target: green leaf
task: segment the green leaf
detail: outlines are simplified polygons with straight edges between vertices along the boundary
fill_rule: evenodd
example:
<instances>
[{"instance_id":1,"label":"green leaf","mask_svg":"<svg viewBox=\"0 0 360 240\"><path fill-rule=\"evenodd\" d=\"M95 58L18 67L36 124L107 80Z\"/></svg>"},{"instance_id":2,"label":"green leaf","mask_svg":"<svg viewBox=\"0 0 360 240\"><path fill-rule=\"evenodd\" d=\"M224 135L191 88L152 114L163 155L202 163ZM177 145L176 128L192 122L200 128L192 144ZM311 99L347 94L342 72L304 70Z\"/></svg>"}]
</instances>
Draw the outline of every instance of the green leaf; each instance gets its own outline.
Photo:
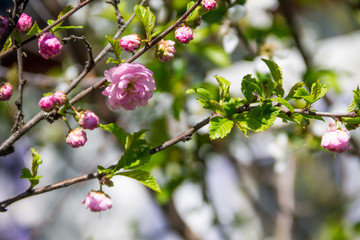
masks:
<instances>
[{"instance_id":1,"label":"green leaf","mask_svg":"<svg viewBox=\"0 0 360 240\"><path fill-rule=\"evenodd\" d=\"M351 118L347 117L342 117L341 120L341 122L345 123L345 125L348 130L353 130L359 127L360 125L360 117Z\"/></svg>"},{"instance_id":2,"label":"green leaf","mask_svg":"<svg viewBox=\"0 0 360 240\"><path fill-rule=\"evenodd\" d=\"M37 171L39 166L42 162L42 158L40 154L36 152L32 147L31 150L33 158L32 165L32 170L33 176L36 176L37 175Z\"/></svg>"},{"instance_id":3,"label":"green leaf","mask_svg":"<svg viewBox=\"0 0 360 240\"><path fill-rule=\"evenodd\" d=\"M198 102L206 109L216 112L221 113L219 114L225 115L226 113L222 106L221 107L220 103L215 100L212 100L198 99Z\"/></svg>"},{"instance_id":4,"label":"green leaf","mask_svg":"<svg viewBox=\"0 0 360 240\"><path fill-rule=\"evenodd\" d=\"M106 125L100 124L99 126L103 129L110 132L115 135L115 136L118 140L123 148L125 148L126 143L127 133L119 126L115 123L111 123Z\"/></svg>"},{"instance_id":5,"label":"green leaf","mask_svg":"<svg viewBox=\"0 0 360 240\"><path fill-rule=\"evenodd\" d=\"M234 114L235 114L238 107L246 103L246 101L242 98L231 98L229 101L224 103L223 106L224 111L225 109L226 115L226 116L230 118Z\"/></svg>"},{"instance_id":6,"label":"green leaf","mask_svg":"<svg viewBox=\"0 0 360 240\"><path fill-rule=\"evenodd\" d=\"M283 105L289 109L292 114L294 111L294 110L293 106L284 99L280 97L275 97L277 98L273 98L271 99L272 101L280 103L282 105Z\"/></svg>"},{"instance_id":7,"label":"green leaf","mask_svg":"<svg viewBox=\"0 0 360 240\"><path fill-rule=\"evenodd\" d=\"M269 60L262 58L262 59L268 67L274 79L276 85L275 89L276 93L277 96L281 97L284 95L283 82L283 74L280 68L273 60L269 59Z\"/></svg>"},{"instance_id":8,"label":"green leaf","mask_svg":"<svg viewBox=\"0 0 360 240\"><path fill-rule=\"evenodd\" d=\"M257 93L262 97L264 96L264 94L262 86L261 86L259 81L254 78L250 77L253 75L249 74L243 77L241 84L241 90L248 103L251 103L257 100L254 94Z\"/></svg>"},{"instance_id":9,"label":"green leaf","mask_svg":"<svg viewBox=\"0 0 360 240\"><path fill-rule=\"evenodd\" d=\"M219 138L223 138L230 133L233 127L234 123L234 122L226 118L220 117L212 117L209 123L209 135L211 140L214 140Z\"/></svg>"},{"instance_id":10,"label":"green leaf","mask_svg":"<svg viewBox=\"0 0 360 240\"><path fill-rule=\"evenodd\" d=\"M207 12L203 7L199 6L193 10L185 20L185 23L186 25L191 27L194 28L198 25L197 22L198 22L200 17L207 13ZM189 10L195 3L196 2L192 1L187 4L187 10Z\"/></svg>"},{"instance_id":11,"label":"green leaf","mask_svg":"<svg viewBox=\"0 0 360 240\"><path fill-rule=\"evenodd\" d=\"M292 99L294 99L294 96L298 89L302 88L304 88L302 87L306 85L302 82L297 82L291 89L289 93L285 99L287 100Z\"/></svg>"},{"instance_id":12,"label":"green leaf","mask_svg":"<svg viewBox=\"0 0 360 240\"><path fill-rule=\"evenodd\" d=\"M219 100L220 104L229 100L230 98L230 94L229 90L231 83L224 78L217 75L215 77L219 85Z\"/></svg>"},{"instance_id":13,"label":"green leaf","mask_svg":"<svg viewBox=\"0 0 360 240\"><path fill-rule=\"evenodd\" d=\"M33 25L29 31L27 32L26 39L31 37L35 35L36 34L41 32L41 30L38 26L37 22L35 21Z\"/></svg>"},{"instance_id":14,"label":"green leaf","mask_svg":"<svg viewBox=\"0 0 360 240\"><path fill-rule=\"evenodd\" d=\"M246 112L242 114L239 114L234 118L249 129L255 132L260 132L265 130L269 128L273 123L280 112L280 108L274 107L269 103L265 103L263 104L258 106L246 113Z\"/></svg>"},{"instance_id":15,"label":"green leaf","mask_svg":"<svg viewBox=\"0 0 360 240\"><path fill-rule=\"evenodd\" d=\"M115 59L120 61L120 57L122 49L120 43L118 39L115 39L111 37L106 35L105 37L109 42L111 45L113 50L116 57L117 58Z\"/></svg>"},{"instance_id":16,"label":"green leaf","mask_svg":"<svg viewBox=\"0 0 360 240\"><path fill-rule=\"evenodd\" d=\"M40 154L36 152L33 148L31 148L32 156L33 156L32 167L32 171L29 171L31 170L27 168L23 168L21 171L21 175L20 178L27 179L30 181L30 189L31 189L39 183L39 179L43 176L37 176L37 171L39 166L42 162L42 158Z\"/></svg>"},{"instance_id":17,"label":"green leaf","mask_svg":"<svg viewBox=\"0 0 360 240\"><path fill-rule=\"evenodd\" d=\"M106 64L112 63L116 65L117 66L122 63L122 61L117 59L111 58L113 57L108 57L108 61L107 59Z\"/></svg>"},{"instance_id":18,"label":"green leaf","mask_svg":"<svg viewBox=\"0 0 360 240\"><path fill-rule=\"evenodd\" d=\"M210 100L211 98L210 93L207 89L203 88L191 88L186 91L186 94L196 93L197 94L203 99L205 99Z\"/></svg>"},{"instance_id":19,"label":"green leaf","mask_svg":"<svg viewBox=\"0 0 360 240\"><path fill-rule=\"evenodd\" d=\"M9 49L12 45L12 42L11 37L10 35L4 45L3 50L0 52L3 52Z\"/></svg>"},{"instance_id":20,"label":"green leaf","mask_svg":"<svg viewBox=\"0 0 360 240\"><path fill-rule=\"evenodd\" d=\"M161 191L159 186L157 183L155 178L148 172L140 170L134 170L130 171L120 172L115 175L118 175L125 176L133 179L136 180L141 183L153 190L160 193Z\"/></svg>"},{"instance_id":21,"label":"green leaf","mask_svg":"<svg viewBox=\"0 0 360 240\"><path fill-rule=\"evenodd\" d=\"M65 7L64 8L59 14L58 13L57 19L60 19L62 17L68 12L73 9L73 5L71 4Z\"/></svg>"},{"instance_id":22,"label":"green leaf","mask_svg":"<svg viewBox=\"0 0 360 240\"><path fill-rule=\"evenodd\" d=\"M347 110L348 112L352 112L356 110L356 109L360 109L360 90L358 85L357 88L357 89L353 91L354 97L353 95L353 99L352 99L350 104Z\"/></svg>"},{"instance_id":23,"label":"green leaf","mask_svg":"<svg viewBox=\"0 0 360 240\"><path fill-rule=\"evenodd\" d=\"M313 97L313 102L311 104L315 102L324 96L329 89L330 86L327 84L320 83L320 81L317 81L312 85L311 90L311 94Z\"/></svg>"},{"instance_id":24,"label":"green leaf","mask_svg":"<svg viewBox=\"0 0 360 240\"><path fill-rule=\"evenodd\" d=\"M152 35L151 33L155 25L155 16L151 11L149 7L144 8L146 7L139 5L135 5L134 9L135 13L144 25L146 34L147 35L147 39L150 41Z\"/></svg>"}]
</instances>

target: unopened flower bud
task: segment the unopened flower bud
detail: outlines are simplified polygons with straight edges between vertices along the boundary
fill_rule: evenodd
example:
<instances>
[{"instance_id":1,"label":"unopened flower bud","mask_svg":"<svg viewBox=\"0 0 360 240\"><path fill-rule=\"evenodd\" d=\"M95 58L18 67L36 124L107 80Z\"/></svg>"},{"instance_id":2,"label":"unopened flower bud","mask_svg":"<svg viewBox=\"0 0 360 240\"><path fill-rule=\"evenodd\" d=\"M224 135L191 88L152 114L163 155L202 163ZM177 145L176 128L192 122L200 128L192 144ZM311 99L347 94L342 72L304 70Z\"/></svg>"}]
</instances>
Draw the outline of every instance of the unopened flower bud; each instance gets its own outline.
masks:
<instances>
[{"instance_id":1,"label":"unopened flower bud","mask_svg":"<svg viewBox=\"0 0 360 240\"><path fill-rule=\"evenodd\" d=\"M76 128L72 130L68 133L68 134L66 138L66 143L70 145L71 147L76 148L81 147L85 144L87 140L86 133L80 128Z\"/></svg>"},{"instance_id":2,"label":"unopened flower bud","mask_svg":"<svg viewBox=\"0 0 360 240\"><path fill-rule=\"evenodd\" d=\"M204 8L207 10L211 10L215 8L216 6L216 0L202 0L201 3L201 4L203 7Z\"/></svg>"},{"instance_id":3,"label":"unopened flower bud","mask_svg":"<svg viewBox=\"0 0 360 240\"><path fill-rule=\"evenodd\" d=\"M330 122L329 124L329 128L326 133L322 136L321 145L321 147L326 148L331 151L341 153L349 149L350 149L350 142L349 144L350 139L350 135L348 131L349 130L343 129L345 130L339 129L334 125L334 124Z\"/></svg>"},{"instance_id":4,"label":"unopened flower bud","mask_svg":"<svg viewBox=\"0 0 360 240\"><path fill-rule=\"evenodd\" d=\"M8 18L3 16L0 16L0 39L3 36L8 26Z\"/></svg>"},{"instance_id":5,"label":"unopened flower bud","mask_svg":"<svg viewBox=\"0 0 360 240\"><path fill-rule=\"evenodd\" d=\"M85 208L89 208L91 210L89 211L95 212L104 211L112 207L112 201L108 195L101 191L92 191L88 193L82 202L84 205L85 203Z\"/></svg>"},{"instance_id":6,"label":"unopened flower bud","mask_svg":"<svg viewBox=\"0 0 360 240\"><path fill-rule=\"evenodd\" d=\"M48 59L56 56L60 54L61 52L62 46L60 42L53 34L49 33L46 33L40 37L38 41L39 52L44 59Z\"/></svg>"},{"instance_id":7,"label":"unopened flower bud","mask_svg":"<svg viewBox=\"0 0 360 240\"><path fill-rule=\"evenodd\" d=\"M53 110L55 106L55 104L52 96L45 96L41 98L38 104L41 109L46 112L49 112Z\"/></svg>"},{"instance_id":8,"label":"unopened flower bud","mask_svg":"<svg viewBox=\"0 0 360 240\"><path fill-rule=\"evenodd\" d=\"M141 41L140 37L136 34L133 34L129 35L122 37L119 41L120 44L123 49L128 52L132 52L136 50L140 47L141 43Z\"/></svg>"},{"instance_id":9,"label":"unopened flower bud","mask_svg":"<svg viewBox=\"0 0 360 240\"><path fill-rule=\"evenodd\" d=\"M26 14L25 13L21 13L23 14L21 15L14 30L18 32L25 32L31 29L32 23L32 18Z\"/></svg>"},{"instance_id":10,"label":"unopened flower bud","mask_svg":"<svg viewBox=\"0 0 360 240\"><path fill-rule=\"evenodd\" d=\"M194 37L194 36L193 32L191 28L186 26L184 26L177 28L175 31L175 37L180 43L185 44L189 43Z\"/></svg>"},{"instance_id":11,"label":"unopened flower bud","mask_svg":"<svg viewBox=\"0 0 360 240\"><path fill-rule=\"evenodd\" d=\"M13 88L11 84L7 82L0 86L0 101L7 101L11 98L12 94Z\"/></svg>"},{"instance_id":12,"label":"unopened flower bud","mask_svg":"<svg viewBox=\"0 0 360 240\"><path fill-rule=\"evenodd\" d=\"M175 42L171 40L162 40L157 44L156 51L156 56L160 61L165 62L169 61L170 60L173 58L176 51L174 46L175 44Z\"/></svg>"},{"instance_id":13,"label":"unopened flower bud","mask_svg":"<svg viewBox=\"0 0 360 240\"><path fill-rule=\"evenodd\" d=\"M91 111L87 110L81 113L80 112L79 120L78 120L80 125L83 129L87 129L92 130L97 127L99 126L99 119L97 115Z\"/></svg>"},{"instance_id":14,"label":"unopened flower bud","mask_svg":"<svg viewBox=\"0 0 360 240\"><path fill-rule=\"evenodd\" d=\"M53 100L55 105L60 106L64 105L66 103L67 99L67 97L65 93L61 91L56 91L52 96Z\"/></svg>"}]
</instances>

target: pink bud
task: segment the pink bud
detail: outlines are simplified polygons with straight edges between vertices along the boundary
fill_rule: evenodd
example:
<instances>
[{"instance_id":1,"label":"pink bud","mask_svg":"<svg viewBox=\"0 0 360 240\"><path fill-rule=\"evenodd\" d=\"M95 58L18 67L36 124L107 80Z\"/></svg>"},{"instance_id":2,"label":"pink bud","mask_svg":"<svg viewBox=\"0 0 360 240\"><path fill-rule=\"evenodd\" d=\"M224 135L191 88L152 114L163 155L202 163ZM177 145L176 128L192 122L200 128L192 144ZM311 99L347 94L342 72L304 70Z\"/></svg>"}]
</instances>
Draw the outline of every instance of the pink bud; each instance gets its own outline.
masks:
<instances>
[{"instance_id":1,"label":"pink bud","mask_svg":"<svg viewBox=\"0 0 360 240\"><path fill-rule=\"evenodd\" d=\"M91 210L89 211L95 212L104 211L110 208L112 208L112 201L108 195L101 191L92 191L88 193L82 202L84 205L85 203L85 208L89 208Z\"/></svg>"},{"instance_id":2,"label":"pink bud","mask_svg":"<svg viewBox=\"0 0 360 240\"><path fill-rule=\"evenodd\" d=\"M18 32L25 32L31 29L32 23L32 18L26 14L25 13L21 13L23 14L21 15L14 30Z\"/></svg>"},{"instance_id":3,"label":"pink bud","mask_svg":"<svg viewBox=\"0 0 360 240\"><path fill-rule=\"evenodd\" d=\"M50 33L46 33L40 37L38 41L39 52L44 59L48 59L56 56L60 54L62 47L61 43L60 42L53 34Z\"/></svg>"},{"instance_id":4,"label":"pink bud","mask_svg":"<svg viewBox=\"0 0 360 240\"><path fill-rule=\"evenodd\" d=\"M3 36L8 26L8 18L3 16L0 16L0 39Z\"/></svg>"},{"instance_id":5,"label":"pink bud","mask_svg":"<svg viewBox=\"0 0 360 240\"><path fill-rule=\"evenodd\" d=\"M136 34L132 34L122 37L119 41L121 46L124 50L128 52L132 52L140 47L141 43L141 41L140 37Z\"/></svg>"},{"instance_id":6,"label":"pink bud","mask_svg":"<svg viewBox=\"0 0 360 240\"><path fill-rule=\"evenodd\" d=\"M85 144L87 140L86 133L80 128L76 128L72 130L68 133L68 134L66 138L66 143L70 145L71 147L76 148L81 147Z\"/></svg>"},{"instance_id":7,"label":"pink bud","mask_svg":"<svg viewBox=\"0 0 360 240\"><path fill-rule=\"evenodd\" d=\"M194 37L194 36L193 32L191 28L186 26L184 26L177 28L175 31L175 37L180 43L185 44L189 43Z\"/></svg>"},{"instance_id":8,"label":"pink bud","mask_svg":"<svg viewBox=\"0 0 360 240\"><path fill-rule=\"evenodd\" d=\"M174 46L175 44L175 42L171 40L161 40L157 45L156 52L156 56L160 61L165 62L169 61L173 58L176 51Z\"/></svg>"},{"instance_id":9,"label":"pink bud","mask_svg":"<svg viewBox=\"0 0 360 240\"><path fill-rule=\"evenodd\" d=\"M342 130L338 129L334 124L330 122L329 124L329 128L326 133L322 136L321 145L321 147L326 148L331 151L341 153L345 151L350 149L350 142L349 144L350 139L350 135L348 131L346 129Z\"/></svg>"},{"instance_id":10,"label":"pink bud","mask_svg":"<svg viewBox=\"0 0 360 240\"><path fill-rule=\"evenodd\" d=\"M204 8L207 10L211 10L215 8L216 6L216 0L202 0L201 3L201 4L203 7Z\"/></svg>"},{"instance_id":11,"label":"pink bud","mask_svg":"<svg viewBox=\"0 0 360 240\"><path fill-rule=\"evenodd\" d=\"M41 98L38 104L43 111L48 112L52 111L54 109L55 105L54 100L53 102L53 97L51 96L45 96Z\"/></svg>"},{"instance_id":12,"label":"pink bud","mask_svg":"<svg viewBox=\"0 0 360 240\"><path fill-rule=\"evenodd\" d=\"M67 97L65 93L61 91L56 91L52 96L53 100L55 105L60 106L64 105L66 103L67 99Z\"/></svg>"},{"instance_id":13,"label":"pink bud","mask_svg":"<svg viewBox=\"0 0 360 240\"><path fill-rule=\"evenodd\" d=\"M0 86L0 101L7 101L11 98L12 94L13 88L11 84L7 82Z\"/></svg>"},{"instance_id":14,"label":"pink bud","mask_svg":"<svg viewBox=\"0 0 360 240\"><path fill-rule=\"evenodd\" d=\"M98 127L99 123L99 119L97 115L91 111L87 110L81 113L80 114L79 119L79 123L82 128L92 130L97 127Z\"/></svg>"}]
</instances>

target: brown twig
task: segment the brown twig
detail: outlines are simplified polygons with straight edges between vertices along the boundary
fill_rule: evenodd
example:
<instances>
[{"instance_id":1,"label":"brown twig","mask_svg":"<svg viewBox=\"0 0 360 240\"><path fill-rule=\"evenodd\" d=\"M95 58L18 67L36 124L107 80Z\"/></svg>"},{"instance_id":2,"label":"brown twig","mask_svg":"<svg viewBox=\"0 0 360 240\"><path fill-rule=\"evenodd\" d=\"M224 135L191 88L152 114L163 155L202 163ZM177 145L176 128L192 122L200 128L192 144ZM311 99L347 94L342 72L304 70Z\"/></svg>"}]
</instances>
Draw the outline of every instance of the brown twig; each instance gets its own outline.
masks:
<instances>
[{"instance_id":1,"label":"brown twig","mask_svg":"<svg viewBox=\"0 0 360 240\"><path fill-rule=\"evenodd\" d=\"M87 52L88 54L88 60L86 61L85 68L88 69L89 69L93 67L95 63L94 60L92 50L92 48L90 44L86 39L85 36L81 36L81 37L73 35L68 36L70 37L66 37L62 39L63 43L65 44L70 40L74 40L74 42L81 40L85 43ZM88 71L90 70L86 70Z\"/></svg>"},{"instance_id":2,"label":"brown twig","mask_svg":"<svg viewBox=\"0 0 360 240\"><path fill-rule=\"evenodd\" d=\"M15 122L13 127L10 131L15 132L17 131L25 125L23 111L22 112L23 94L23 90L25 83L26 85L26 81L23 77L23 53L21 48L17 48L18 71L18 95L18 100L14 102L17 107L18 111L15 118Z\"/></svg>"}]
</instances>

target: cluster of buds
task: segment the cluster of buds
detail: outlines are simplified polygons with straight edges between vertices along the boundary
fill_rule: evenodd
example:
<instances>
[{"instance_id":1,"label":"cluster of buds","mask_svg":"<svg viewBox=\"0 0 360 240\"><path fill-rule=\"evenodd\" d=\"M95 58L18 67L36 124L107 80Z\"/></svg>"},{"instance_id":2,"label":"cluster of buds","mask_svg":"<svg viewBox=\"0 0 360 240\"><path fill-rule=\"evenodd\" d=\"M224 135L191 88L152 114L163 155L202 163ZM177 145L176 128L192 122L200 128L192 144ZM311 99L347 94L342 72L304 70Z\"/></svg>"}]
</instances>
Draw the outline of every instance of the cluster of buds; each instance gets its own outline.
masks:
<instances>
[{"instance_id":1,"label":"cluster of buds","mask_svg":"<svg viewBox=\"0 0 360 240\"><path fill-rule=\"evenodd\" d=\"M60 42L53 34L49 33L45 33L39 38L38 42L39 52L41 56L45 59L53 58L61 53L62 46Z\"/></svg>"},{"instance_id":2,"label":"cluster of buds","mask_svg":"<svg viewBox=\"0 0 360 240\"><path fill-rule=\"evenodd\" d=\"M80 127L70 130L66 138L66 143L72 147L75 148L81 147L86 143L87 139L86 133L83 129L93 130L99 126L99 119L97 115L91 111L90 110L86 110L84 111L76 112L75 118L78 122L80 126Z\"/></svg>"},{"instance_id":3,"label":"cluster of buds","mask_svg":"<svg viewBox=\"0 0 360 240\"><path fill-rule=\"evenodd\" d=\"M321 144L321 148L322 147L334 152L341 153L345 151L350 149L350 142L349 144L350 139L350 135L347 129L342 129L331 122L330 121L328 131L322 136Z\"/></svg>"},{"instance_id":4,"label":"cluster of buds","mask_svg":"<svg viewBox=\"0 0 360 240\"><path fill-rule=\"evenodd\" d=\"M3 83L0 87L0 101L7 101L11 98L13 89L12 85L10 83L6 82L7 83Z\"/></svg>"},{"instance_id":5,"label":"cluster of buds","mask_svg":"<svg viewBox=\"0 0 360 240\"><path fill-rule=\"evenodd\" d=\"M57 107L63 106L66 102L67 101L67 97L66 94L60 91L57 91L53 94L52 94L45 96L41 98L38 104L41 109L46 112L50 112L51 111Z\"/></svg>"}]
</instances>

